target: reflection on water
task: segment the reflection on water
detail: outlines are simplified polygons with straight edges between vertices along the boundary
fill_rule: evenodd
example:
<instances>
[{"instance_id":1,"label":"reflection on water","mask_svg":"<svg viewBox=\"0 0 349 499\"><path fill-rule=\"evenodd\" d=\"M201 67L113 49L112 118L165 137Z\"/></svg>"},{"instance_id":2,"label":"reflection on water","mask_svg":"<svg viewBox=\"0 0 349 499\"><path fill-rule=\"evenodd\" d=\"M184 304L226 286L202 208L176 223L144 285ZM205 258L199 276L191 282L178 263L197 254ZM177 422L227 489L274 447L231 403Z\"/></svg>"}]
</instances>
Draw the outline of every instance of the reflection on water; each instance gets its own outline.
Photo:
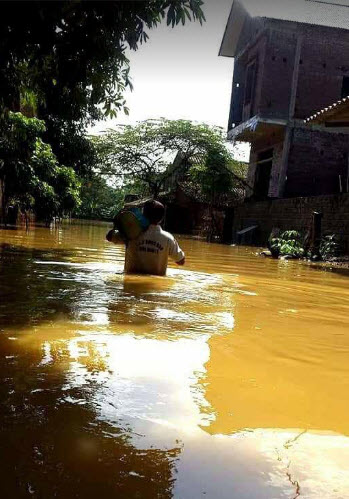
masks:
<instances>
[{"instance_id":1,"label":"reflection on water","mask_svg":"<svg viewBox=\"0 0 349 499\"><path fill-rule=\"evenodd\" d=\"M348 328L349 294L347 277L321 271L298 262L280 262L258 259L250 249L219 246L188 240L180 241L189 258L186 268L170 268L167 277L123 276L123 248L105 243L106 224L74 225L51 229L37 228L27 233L20 230L0 230L0 333L1 455L1 497L55 497L200 498L349 498L349 424L346 416L349 406L349 347Z\"/></svg>"}]
</instances>

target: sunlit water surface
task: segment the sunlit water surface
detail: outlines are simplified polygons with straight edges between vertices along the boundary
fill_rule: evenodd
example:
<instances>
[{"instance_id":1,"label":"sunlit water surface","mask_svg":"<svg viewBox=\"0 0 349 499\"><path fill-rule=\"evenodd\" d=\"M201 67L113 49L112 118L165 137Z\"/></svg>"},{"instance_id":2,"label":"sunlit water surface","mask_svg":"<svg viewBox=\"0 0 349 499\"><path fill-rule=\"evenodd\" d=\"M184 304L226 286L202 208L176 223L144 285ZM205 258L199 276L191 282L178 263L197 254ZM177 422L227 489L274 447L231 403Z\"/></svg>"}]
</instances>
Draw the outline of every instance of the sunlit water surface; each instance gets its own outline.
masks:
<instances>
[{"instance_id":1,"label":"sunlit water surface","mask_svg":"<svg viewBox=\"0 0 349 499\"><path fill-rule=\"evenodd\" d=\"M349 499L349 276L324 271L298 262L270 261L257 256L255 249L228 247L181 238L181 243L187 255L186 268L170 268L167 277L123 276L124 247L111 245L104 240L107 224L75 224L50 229L0 230L0 350L1 437L0 498L88 498L273 499L284 498Z\"/></svg>"}]
</instances>

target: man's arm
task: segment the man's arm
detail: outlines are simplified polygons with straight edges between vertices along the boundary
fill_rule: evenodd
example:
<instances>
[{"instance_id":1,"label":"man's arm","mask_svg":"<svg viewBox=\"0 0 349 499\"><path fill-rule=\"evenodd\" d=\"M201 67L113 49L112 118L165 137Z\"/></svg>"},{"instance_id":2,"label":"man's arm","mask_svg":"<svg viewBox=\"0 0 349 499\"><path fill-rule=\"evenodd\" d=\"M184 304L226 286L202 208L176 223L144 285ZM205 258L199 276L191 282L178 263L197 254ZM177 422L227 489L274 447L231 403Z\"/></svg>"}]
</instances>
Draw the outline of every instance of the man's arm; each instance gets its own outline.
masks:
<instances>
[{"instance_id":1,"label":"man's arm","mask_svg":"<svg viewBox=\"0 0 349 499\"><path fill-rule=\"evenodd\" d=\"M181 266L185 264L185 255L183 251L179 246L178 242L174 238L170 240L169 251L169 255L174 262L178 265L182 265Z\"/></svg>"}]
</instances>

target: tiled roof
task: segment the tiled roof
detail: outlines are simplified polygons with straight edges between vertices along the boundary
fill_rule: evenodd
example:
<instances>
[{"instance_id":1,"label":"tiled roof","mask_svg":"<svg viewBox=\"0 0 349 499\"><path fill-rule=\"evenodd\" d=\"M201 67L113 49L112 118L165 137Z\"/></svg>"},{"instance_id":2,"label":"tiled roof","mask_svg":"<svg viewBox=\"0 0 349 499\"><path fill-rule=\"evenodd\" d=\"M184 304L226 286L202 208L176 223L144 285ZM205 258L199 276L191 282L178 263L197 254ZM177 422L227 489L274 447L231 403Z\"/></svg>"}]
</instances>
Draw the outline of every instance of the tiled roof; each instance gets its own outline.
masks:
<instances>
[{"instance_id":1,"label":"tiled roof","mask_svg":"<svg viewBox=\"0 0 349 499\"><path fill-rule=\"evenodd\" d=\"M349 0L240 0L247 11L252 17L265 17L283 20L340 28L345 29L349 29Z\"/></svg>"},{"instance_id":2,"label":"tiled roof","mask_svg":"<svg viewBox=\"0 0 349 499\"><path fill-rule=\"evenodd\" d=\"M345 110L349 110L349 95L340 100L327 107L326 107L304 120L305 123L309 123L322 122L336 114L340 112Z\"/></svg>"}]
</instances>

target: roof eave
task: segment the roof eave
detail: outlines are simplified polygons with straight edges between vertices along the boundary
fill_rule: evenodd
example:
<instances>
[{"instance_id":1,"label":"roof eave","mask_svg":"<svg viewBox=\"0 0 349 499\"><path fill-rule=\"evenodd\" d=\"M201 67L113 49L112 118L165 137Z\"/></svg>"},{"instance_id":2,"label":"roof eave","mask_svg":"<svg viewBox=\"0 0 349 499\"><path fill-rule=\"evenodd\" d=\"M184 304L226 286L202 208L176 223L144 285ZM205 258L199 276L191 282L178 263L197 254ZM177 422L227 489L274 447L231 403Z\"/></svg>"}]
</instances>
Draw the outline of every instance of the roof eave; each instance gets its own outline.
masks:
<instances>
[{"instance_id":1,"label":"roof eave","mask_svg":"<svg viewBox=\"0 0 349 499\"><path fill-rule=\"evenodd\" d=\"M233 0L233 2L223 36L219 52L219 56L228 57L234 57L236 53L237 46L239 39L246 17L249 15L246 10L242 4L239 0Z\"/></svg>"}]
</instances>

